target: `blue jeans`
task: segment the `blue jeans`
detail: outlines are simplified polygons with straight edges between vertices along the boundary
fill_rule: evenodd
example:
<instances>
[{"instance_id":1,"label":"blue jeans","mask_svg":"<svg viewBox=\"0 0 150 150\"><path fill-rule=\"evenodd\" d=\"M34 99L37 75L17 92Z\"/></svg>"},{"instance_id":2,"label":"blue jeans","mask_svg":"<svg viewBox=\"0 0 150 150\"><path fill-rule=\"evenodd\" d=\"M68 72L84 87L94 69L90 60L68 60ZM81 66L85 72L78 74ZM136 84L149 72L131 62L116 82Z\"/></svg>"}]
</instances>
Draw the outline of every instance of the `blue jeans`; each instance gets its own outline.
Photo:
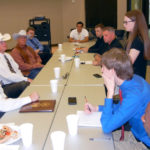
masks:
<instances>
[{"instance_id":1,"label":"blue jeans","mask_svg":"<svg viewBox=\"0 0 150 150\"><path fill-rule=\"evenodd\" d=\"M42 68L35 68L37 69L33 69L31 70L29 76L28 74L28 78L33 79L35 78L37 74L41 71Z\"/></svg>"}]
</instances>

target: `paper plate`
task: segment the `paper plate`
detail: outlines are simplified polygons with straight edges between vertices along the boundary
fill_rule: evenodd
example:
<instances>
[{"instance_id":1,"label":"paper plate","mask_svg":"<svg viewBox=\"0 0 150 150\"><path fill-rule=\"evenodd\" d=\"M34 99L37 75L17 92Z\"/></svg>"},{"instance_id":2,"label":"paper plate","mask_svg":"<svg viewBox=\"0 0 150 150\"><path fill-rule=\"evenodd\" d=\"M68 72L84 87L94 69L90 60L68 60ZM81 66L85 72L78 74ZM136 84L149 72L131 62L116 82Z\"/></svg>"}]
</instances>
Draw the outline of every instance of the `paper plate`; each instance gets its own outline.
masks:
<instances>
[{"instance_id":1,"label":"paper plate","mask_svg":"<svg viewBox=\"0 0 150 150\"><path fill-rule=\"evenodd\" d=\"M8 126L9 127L13 130L18 132L18 135L17 138L13 138L11 137L9 140L1 144L6 144L6 145L11 144L19 140L19 139L21 139L21 133L20 133L20 129L19 126ZM0 125L0 130L2 128L2 125ZM6 125L7 126L7 125Z\"/></svg>"}]
</instances>

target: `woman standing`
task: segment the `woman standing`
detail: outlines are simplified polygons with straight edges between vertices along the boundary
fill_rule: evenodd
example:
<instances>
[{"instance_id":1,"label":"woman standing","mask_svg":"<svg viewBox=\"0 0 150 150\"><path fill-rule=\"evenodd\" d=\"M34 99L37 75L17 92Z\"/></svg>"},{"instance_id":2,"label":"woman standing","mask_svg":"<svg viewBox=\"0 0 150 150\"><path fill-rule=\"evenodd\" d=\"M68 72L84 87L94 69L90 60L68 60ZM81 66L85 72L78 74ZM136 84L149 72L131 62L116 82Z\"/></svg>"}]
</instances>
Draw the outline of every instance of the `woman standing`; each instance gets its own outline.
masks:
<instances>
[{"instance_id":1,"label":"woman standing","mask_svg":"<svg viewBox=\"0 0 150 150\"><path fill-rule=\"evenodd\" d=\"M144 15L143 14L141 11L137 10L134 10L130 11L125 14L124 21L123 23L126 31L129 32L129 35L127 43L126 49L129 54L130 55L134 70L134 73L139 75L145 78L146 74L146 68L147 62L146 60L150 59L150 43L148 35L148 30Z\"/></svg>"}]
</instances>

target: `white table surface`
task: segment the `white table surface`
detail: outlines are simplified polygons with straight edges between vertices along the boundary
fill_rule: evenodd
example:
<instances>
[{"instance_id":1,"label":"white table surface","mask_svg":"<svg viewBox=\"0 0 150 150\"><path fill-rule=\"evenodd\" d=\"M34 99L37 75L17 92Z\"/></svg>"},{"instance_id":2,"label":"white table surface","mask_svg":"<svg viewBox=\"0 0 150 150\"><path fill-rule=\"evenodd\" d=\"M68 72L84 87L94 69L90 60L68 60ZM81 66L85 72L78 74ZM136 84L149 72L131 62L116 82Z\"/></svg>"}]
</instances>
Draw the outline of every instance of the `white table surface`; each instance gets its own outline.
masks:
<instances>
[{"instance_id":1,"label":"white table surface","mask_svg":"<svg viewBox=\"0 0 150 150\"><path fill-rule=\"evenodd\" d=\"M77 110L83 110L85 102L84 97L85 96L87 97L88 101L94 105L98 105L99 104L103 105L105 96L104 87L102 86L92 86L94 87L89 86L83 87L72 86L69 86L65 87L64 93L60 102L57 113L55 117L47 139L46 144L43 150L47 150L52 149L52 144L50 139L50 135L53 131L57 131L58 130L63 131L67 134L66 139L65 146L64 150L76 150L81 149L92 150L90 149L98 150L101 148L104 150L112 150L114 149L113 142L111 134L107 135L106 135L102 132L101 128L85 127L79 127L78 135L74 137L72 137L68 134L68 130L66 122L66 116L69 114L76 114ZM68 97L76 97L77 99L77 105L68 105ZM108 136L112 139L108 140L92 141L89 141L89 138L101 138L106 136Z\"/></svg>"},{"instance_id":2,"label":"white table surface","mask_svg":"<svg viewBox=\"0 0 150 150\"><path fill-rule=\"evenodd\" d=\"M15 122L16 126L26 122L30 122L34 124L33 141L33 145L27 150L47 150L52 149L51 141L49 136L52 131L59 130L64 130L67 134L66 142L65 146L65 150L76 149L87 149L91 150L92 148L96 150L101 148L104 150L113 150L113 140L107 141L89 141L89 137L96 137L105 136L100 128L79 128L79 134L74 139L68 135L68 131L65 118L69 114L74 113L78 110L83 110L84 105L85 101L84 100L84 96L86 96L89 102L93 104L93 105L104 104L105 92L103 85L103 79L99 79L92 76L95 73L101 74L100 67L96 66L88 65L81 65L78 69L74 67L74 60L63 63L57 60L61 54L66 54L66 56L73 56L74 54L73 48L80 47L76 46L72 43L67 42L63 44L63 50L57 50L53 56L43 69L38 75L28 88L22 93L21 97L26 96L30 94L34 91L38 92L41 100L52 99L56 99L55 111L51 113L50 112L38 113L20 113L16 110L7 113L1 118L0 123L6 123ZM50 79L54 79L54 74L53 67L61 67L61 76L68 72L70 73L68 79L59 79L58 93L52 95L49 82ZM93 54L78 54L81 60L81 61L93 60ZM68 105L68 97L75 96L77 97L77 105L72 106ZM84 43L79 45L82 47L90 46L94 43L92 42ZM20 144L20 150L25 150L26 148L22 146L22 141L20 140L15 144ZM111 133L109 136L111 137Z\"/></svg>"}]
</instances>

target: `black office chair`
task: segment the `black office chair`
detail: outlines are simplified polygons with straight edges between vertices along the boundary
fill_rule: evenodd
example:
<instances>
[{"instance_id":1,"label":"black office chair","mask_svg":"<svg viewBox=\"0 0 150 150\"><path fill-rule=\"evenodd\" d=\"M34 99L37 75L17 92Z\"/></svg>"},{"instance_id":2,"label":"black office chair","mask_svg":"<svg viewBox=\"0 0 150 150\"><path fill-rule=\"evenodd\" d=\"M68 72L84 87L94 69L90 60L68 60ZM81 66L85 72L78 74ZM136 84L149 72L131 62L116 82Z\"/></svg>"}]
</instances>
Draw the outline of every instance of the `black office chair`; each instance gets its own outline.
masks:
<instances>
[{"instance_id":1,"label":"black office chair","mask_svg":"<svg viewBox=\"0 0 150 150\"><path fill-rule=\"evenodd\" d=\"M50 24L50 19L43 17L36 17L34 18L29 20L29 26L32 26L35 30L35 36L38 40L42 42L46 43L48 44L43 44L44 50L41 54L40 52L39 54L42 60L42 64L46 64L49 59L50 59L52 55L51 50L51 39Z\"/></svg>"},{"instance_id":2,"label":"black office chair","mask_svg":"<svg viewBox=\"0 0 150 150\"><path fill-rule=\"evenodd\" d=\"M116 28L115 33L118 40L123 40L125 32L125 30L117 30Z\"/></svg>"},{"instance_id":3,"label":"black office chair","mask_svg":"<svg viewBox=\"0 0 150 150\"><path fill-rule=\"evenodd\" d=\"M116 38L119 40L123 47L124 49L126 47L127 39L128 35L126 31L124 30L117 30L116 28L115 32Z\"/></svg>"},{"instance_id":4,"label":"black office chair","mask_svg":"<svg viewBox=\"0 0 150 150\"><path fill-rule=\"evenodd\" d=\"M94 28L90 28L88 29L87 29L89 33L89 40L93 40L97 38L96 36L95 29Z\"/></svg>"}]
</instances>

